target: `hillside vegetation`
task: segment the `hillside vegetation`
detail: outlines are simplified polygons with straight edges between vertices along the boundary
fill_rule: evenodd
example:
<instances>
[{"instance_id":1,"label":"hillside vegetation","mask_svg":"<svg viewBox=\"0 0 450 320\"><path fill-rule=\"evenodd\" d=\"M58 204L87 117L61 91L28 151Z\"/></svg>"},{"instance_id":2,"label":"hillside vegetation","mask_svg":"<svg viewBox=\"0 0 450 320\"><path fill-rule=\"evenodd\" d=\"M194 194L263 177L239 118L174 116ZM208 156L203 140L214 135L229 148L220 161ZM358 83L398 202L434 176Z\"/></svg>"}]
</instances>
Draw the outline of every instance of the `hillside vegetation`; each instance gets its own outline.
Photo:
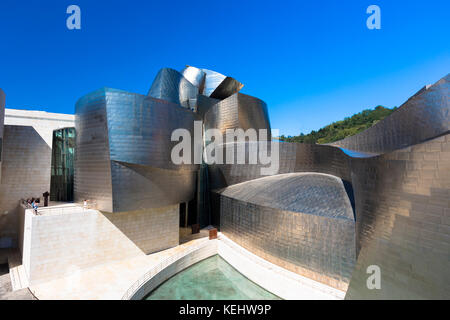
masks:
<instances>
[{"instance_id":1,"label":"hillside vegetation","mask_svg":"<svg viewBox=\"0 0 450 320\"><path fill-rule=\"evenodd\" d=\"M297 136L289 136L287 137L283 135L279 137L280 141L305 143L318 144L331 143L356 134L372 126L389 115L397 109L397 107L390 109L382 106L378 106L372 110L368 109L361 112L350 117L345 118L344 120L338 121L324 127L317 131L312 131L308 134L301 134Z\"/></svg>"}]
</instances>

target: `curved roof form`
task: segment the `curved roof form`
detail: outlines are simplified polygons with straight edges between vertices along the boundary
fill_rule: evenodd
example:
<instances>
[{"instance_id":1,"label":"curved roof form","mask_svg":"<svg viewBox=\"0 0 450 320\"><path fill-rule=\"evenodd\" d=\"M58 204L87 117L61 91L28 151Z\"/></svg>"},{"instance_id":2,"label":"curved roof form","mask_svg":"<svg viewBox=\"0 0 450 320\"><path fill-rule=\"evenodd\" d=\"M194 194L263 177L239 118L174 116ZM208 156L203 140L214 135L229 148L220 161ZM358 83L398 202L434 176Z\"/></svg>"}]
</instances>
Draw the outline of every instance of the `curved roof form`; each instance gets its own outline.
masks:
<instances>
[{"instance_id":1,"label":"curved roof form","mask_svg":"<svg viewBox=\"0 0 450 320\"><path fill-rule=\"evenodd\" d=\"M261 178L230 186L220 191L220 195L261 206L282 210L342 219L354 220L354 217L351 204L341 179L331 175L315 173L289 173Z\"/></svg>"}]
</instances>

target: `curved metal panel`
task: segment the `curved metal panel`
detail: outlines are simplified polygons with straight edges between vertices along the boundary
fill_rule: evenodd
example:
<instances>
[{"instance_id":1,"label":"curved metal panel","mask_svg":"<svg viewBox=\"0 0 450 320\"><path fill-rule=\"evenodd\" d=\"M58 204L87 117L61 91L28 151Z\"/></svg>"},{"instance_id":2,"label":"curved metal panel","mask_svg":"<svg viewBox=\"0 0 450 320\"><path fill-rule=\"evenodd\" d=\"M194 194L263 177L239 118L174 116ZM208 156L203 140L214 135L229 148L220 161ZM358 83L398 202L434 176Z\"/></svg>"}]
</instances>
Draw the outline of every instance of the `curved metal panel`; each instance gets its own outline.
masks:
<instances>
[{"instance_id":1,"label":"curved metal panel","mask_svg":"<svg viewBox=\"0 0 450 320\"><path fill-rule=\"evenodd\" d=\"M112 186L107 122L106 101L106 87L86 95L78 100L75 107L76 117L75 115L76 141L74 183L74 198L76 202L81 202L85 199L91 200L99 209L110 212L113 212L112 195Z\"/></svg>"},{"instance_id":2,"label":"curved metal panel","mask_svg":"<svg viewBox=\"0 0 450 320\"><path fill-rule=\"evenodd\" d=\"M187 129L193 140L194 134L194 121L197 117L194 113L175 104L162 100L117 90L107 90L107 114L110 155L111 160L150 166L163 169L180 170L197 170L199 166L190 164L177 165L173 164L171 158L171 150L178 142L171 142L172 132L177 129Z\"/></svg>"},{"instance_id":3,"label":"curved metal panel","mask_svg":"<svg viewBox=\"0 0 450 320\"><path fill-rule=\"evenodd\" d=\"M236 93L212 106L209 109L204 116L205 130L212 129L219 129L224 135L227 129L235 129L240 128L244 130L251 129L259 130L260 129L267 129L267 139L271 141L271 134L270 123L268 115L267 106L262 100L246 95L240 93Z\"/></svg>"},{"instance_id":4,"label":"curved metal panel","mask_svg":"<svg viewBox=\"0 0 450 320\"><path fill-rule=\"evenodd\" d=\"M375 298L389 299L410 298L441 298L450 296L450 281L446 274L450 266L448 255L450 244L447 240L450 230L446 226L446 216L450 207L450 135L445 135L423 143L382 155L371 157L350 157L337 147L302 144L280 143L280 173L305 171L324 172L338 176L351 185L354 194L356 221L356 251L359 255L347 295L348 299ZM210 165L211 188L222 188L230 185L245 186L244 182L259 178L262 165ZM262 247L254 248L250 245L249 238L257 236L260 231L253 228L252 221L242 220L246 225L246 230L234 233L234 240L245 244L248 250L262 256L271 249ZM378 265L384 274L382 290L368 290L366 284L367 276L366 269L371 265ZM265 203L262 199L253 194L257 201L244 198L246 204L233 209L241 218L247 216L257 202ZM225 203L219 189L212 194L214 213L223 212ZM231 231L226 229L221 217L220 223L222 232L227 235ZM321 266L317 265L316 272L321 273ZM255 240L254 246L262 245ZM412 268L403 268L406 263ZM236 215L233 221L239 221Z\"/></svg>"},{"instance_id":5,"label":"curved metal panel","mask_svg":"<svg viewBox=\"0 0 450 320\"><path fill-rule=\"evenodd\" d=\"M450 95L450 73L434 84L423 88L409 99L397 110L389 116L375 124L374 126L358 134L330 144L348 149L365 152L380 153L388 152L426 141L427 140L450 131L450 103L449 99Z\"/></svg>"},{"instance_id":6,"label":"curved metal panel","mask_svg":"<svg viewBox=\"0 0 450 320\"><path fill-rule=\"evenodd\" d=\"M196 99L199 92L198 88L186 79L185 79L181 73L173 69L168 68L164 68L159 71L148 93L148 96L164 100L181 105L186 108L189 108L189 99Z\"/></svg>"},{"instance_id":7,"label":"curved metal panel","mask_svg":"<svg viewBox=\"0 0 450 320\"><path fill-rule=\"evenodd\" d=\"M450 278L447 273L450 268L450 227L449 223L450 209L450 134L429 141L369 159L351 159L353 189L355 193L356 210L358 258L346 296L347 299L448 299L450 295ZM381 271L381 289L371 291L367 286L367 267L377 265Z\"/></svg>"},{"instance_id":8,"label":"curved metal panel","mask_svg":"<svg viewBox=\"0 0 450 320\"><path fill-rule=\"evenodd\" d=\"M214 71L206 69L200 69L206 74L205 81L205 86L203 92L204 95L208 97L212 94L221 83L225 80L226 76Z\"/></svg>"},{"instance_id":9,"label":"curved metal panel","mask_svg":"<svg viewBox=\"0 0 450 320\"><path fill-rule=\"evenodd\" d=\"M355 227L352 209L342 181L336 177L320 174L291 173L258 179L232 186L218 192L220 196L221 231L234 241L261 257L284 268L342 290L347 289L356 259L355 238Z\"/></svg>"},{"instance_id":10,"label":"curved metal panel","mask_svg":"<svg viewBox=\"0 0 450 320\"><path fill-rule=\"evenodd\" d=\"M273 141L272 144L262 145L259 141L258 149L266 146L268 154L271 154L272 145L277 146L279 150L279 174L298 172L313 172L324 173L336 176L345 181L351 181L350 158L343 153L340 149L329 146L295 143L277 142ZM249 164L247 160L245 164L214 164L209 166L212 190L226 187L235 184L263 177L260 169L269 165L262 165L258 160L258 164ZM245 144L245 158L249 160L249 146L250 142L241 143L235 142L235 150ZM223 146L224 159L226 158L227 150L226 146Z\"/></svg>"},{"instance_id":11,"label":"curved metal panel","mask_svg":"<svg viewBox=\"0 0 450 320\"><path fill-rule=\"evenodd\" d=\"M213 105L217 104L220 100L207 97L203 95L198 95L197 100L197 112L199 115L199 116L203 118L206 113Z\"/></svg>"},{"instance_id":12,"label":"curved metal panel","mask_svg":"<svg viewBox=\"0 0 450 320\"><path fill-rule=\"evenodd\" d=\"M242 89L244 85L238 81L233 78L229 77L226 77L215 90L211 93L210 97L216 99L225 99L234 94L238 92Z\"/></svg>"},{"instance_id":13,"label":"curved metal panel","mask_svg":"<svg viewBox=\"0 0 450 320\"><path fill-rule=\"evenodd\" d=\"M205 80L206 74L200 69L190 66L186 66L181 72L184 78L185 78L195 86L199 89L199 93L203 93L204 88L205 84Z\"/></svg>"},{"instance_id":14,"label":"curved metal panel","mask_svg":"<svg viewBox=\"0 0 450 320\"><path fill-rule=\"evenodd\" d=\"M95 203L98 209L110 212L130 211L163 206L188 201L193 198L195 187L196 165L174 165L170 158L172 146L177 143L171 141L172 130L182 128L189 130L192 138L195 114L167 101L114 89L105 88L80 99L76 108L77 118L76 122L77 132L77 151L75 177L75 201L88 199Z\"/></svg>"}]
</instances>

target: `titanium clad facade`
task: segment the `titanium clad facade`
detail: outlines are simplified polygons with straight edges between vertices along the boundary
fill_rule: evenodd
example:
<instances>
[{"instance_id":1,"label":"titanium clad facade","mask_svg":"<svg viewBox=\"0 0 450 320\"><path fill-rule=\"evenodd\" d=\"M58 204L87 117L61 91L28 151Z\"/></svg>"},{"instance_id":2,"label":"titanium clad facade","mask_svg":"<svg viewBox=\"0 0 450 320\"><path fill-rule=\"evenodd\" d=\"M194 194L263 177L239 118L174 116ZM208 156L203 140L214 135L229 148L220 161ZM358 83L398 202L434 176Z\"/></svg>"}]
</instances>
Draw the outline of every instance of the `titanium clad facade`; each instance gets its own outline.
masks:
<instances>
[{"instance_id":1,"label":"titanium clad facade","mask_svg":"<svg viewBox=\"0 0 450 320\"><path fill-rule=\"evenodd\" d=\"M199 95L197 99L197 112L199 116L203 119L203 118L206 113L213 105L217 104L220 100L218 99L214 99L203 95Z\"/></svg>"},{"instance_id":2,"label":"titanium clad facade","mask_svg":"<svg viewBox=\"0 0 450 320\"><path fill-rule=\"evenodd\" d=\"M102 211L116 212L154 208L186 202L193 199L197 183L199 207L209 208L205 188L210 188L211 215L199 215L197 221L209 221L219 227L224 234L251 252L280 266L341 290L348 289L346 299L450 298L449 276L450 156L448 85L449 76L417 93L393 114L362 133L330 145L315 145L291 143L275 143L279 153L278 176L262 177L262 163L249 164L249 148L265 146L263 141L222 144L225 160L230 147L244 147L246 164L212 164L201 174L210 178L206 184L197 180L199 165L174 165L171 160L171 150L176 143L170 140L173 129L184 128L193 135L195 120L203 120L204 130L217 129L225 136L226 129L267 129L267 140L271 142L269 118L266 103L256 98L238 93L242 84L216 72L187 66L181 73L171 69L161 70L147 96L110 89L102 89L84 97L77 103L77 147L75 181L75 200L92 199ZM382 290L367 290L367 267L371 265L378 265L382 273ZM276 151L268 144L268 155ZM197 110L192 112L182 106Z\"/></svg>"},{"instance_id":3,"label":"titanium clad facade","mask_svg":"<svg viewBox=\"0 0 450 320\"><path fill-rule=\"evenodd\" d=\"M181 72L184 78L185 78L195 86L199 89L199 93L203 93L204 88L205 84L205 80L206 74L200 69L190 66L186 66Z\"/></svg>"},{"instance_id":4,"label":"titanium clad facade","mask_svg":"<svg viewBox=\"0 0 450 320\"><path fill-rule=\"evenodd\" d=\"M214 71L206 69L201 69L205 74L205 86L203 91L202 94L208 97L212 96L211 95L221 83L225 80L226 76Z\"/></svg>"},{"instance_id":5,"label":"titanium clad facade","mask_svg":"<svg viewBox=\"0 0 450 320\"><path fill-rule=\"evenodd\" d=\"M243 84L233 78L229 77L226 77L220 84L212 93L210 96L211 98L220 99L225 99L234 94L239 92L243 87Z\"/></svg>"},{"instance_id":6,"label":"titanium clad facade","mask_svg":"<svg viewBox=\"0 0 450 320\"><path fill-rule=\"evenodd\" d=\"M430 86L426 86L409 99L397 110L388 117L380 121L370 128L360 133L330 144L348 149L366 152L381 153L389 152L398 149L423 142L436 136L450 131L450 103L449 99L450 95L450 74Z\"/></svg>"},{"instance_id":7,"label":"titanium clad facade","mask_svg":"<svg viewBox=\"0 0 450 320\"><path fill-rule=\"evenodd\" d=\"M339 149L327 146L295 144L299 149L293 151L283 148L284 143L280 145L280 157L287 153L296 154L294 165L290 156L281 159L280 172L326 171L342 178L345 186L345 178L352 187L347 190L350 202L354 201L356 221L354 226L357 263L349 284L346 299L417 299L446 298L450 297L450 279L446 272L450 267L450 241L448 237L450 233L448 217L450 213L450 135L446 134L427 142L378 156L367 158L350 157ZM275 263L286 266L287 262L283 258L283 246L276 252L271 243L257 240L259 232L253 224L256 220L245 217L251 213L264 212L248 199L238 200L243 203L233 204L234 200L225 199L220 190L212 192L213 220L218 223L217 211L220 212L220 226L223 233L242 245L248 250L267 259L281 259ZM216 187L222 187L245 181L253 182L260 176L259 167L255 165L215 165L210 167L210 176ZM382 271L382 290L369 290L366 285L367 277L367 268L372 265L378 265ZM290 221L281 218L276 222L270 223L284 229L289 227ZM319 281L333 285L332 278L314 277ZM283 233L270 233L271 240L277 242ZM322 266L316 264L312 271L318 275L323 272ZM242 219L233 213L233 219L226 218L224 212L238 212ZM294 236L290 245L295 246L296 241ZM270 257L264 255L268 251L272 252ZM222 181L223 185L217 185L218 181ZM339 289L343 283L337 283ZM246 194L253 192L247 189ZM305 245L300 244L298 250Z\"/></svg>"},{"instance_id":8,"label":"titanium clad facade","mask_svg":"<svg viewBox=\"0 0 450 320\"><path fill-rule=\"evenodd\" d=\"M351 163L356 205L357 241L359 255L346 297L348 299L450 299L450 255L450 134L422 143L369 159L352 159ZM369 290L366 285L367 277L367 268L372 265L380 266L381 273L381 290Z\"/></svg>"},{"instance_id":9,"label":"titanium clad facade","mask_svg":"<svg viewBox=\"0 0 450 320\"><path fill-rule=\"evenodd\" d=\"M272 144L278 146L279 152L279 174L298 172L313 172L324 173L336 176L347 182L351 182L350 159L341 149L329 146L293 143L279 142L274 141ZM211 188L212 190L226 187L235 184L263 177L261 174L261 168L269 166L260 163L254 164L249 164L248 161L244 164L214 164L209 166L211 178ZM249 147L249 142L245 142L245 147L246 159L248 159ZM235 153L242 144L235 142ZM271 143L267 145L268 154L271 154ZM224 146L224 157L226 157L226 149ZM264 147L260 142L258 148Z\"/></svg>"},{"instance_id":10,"label":"titanium clad facade","mask_svg":"<svg viewBox=\"0 0 450 320\"><path fill-rule=\"evenodd\" d=\"M182 74L175 70L167 68L164 68L159 71L148 93L148 96L164 100L181 105L184 107L189 108L189 99L196 99L199 92L199 89L185 78L184 78Z\"/></svg>"},{"instance_id":11,"label":"titanium clad facade","mask_svg":"<svg viewBox=\"0 0 450 320\"><path fill-rule=\"evenodd\" d=\"M171 160L171 149L177 143L171 141L172 130L184 128L193 133L195 115L191 112L167 101L114 89L105 88L83 97L77 104L77 130L81 131L77 138L78 151L76 160L75 187L75 201L88 199L96 203L97 208L109 212L119 212L161 207L191 200L194 196L197 165L174 165ZM92 171L102 171L103 179L97 179L91 175ZM93 148L101 151L97 154L88 151Z\"/></svg>"},{"instance_id":12,"label":"titanium clad facade","mask_svg":"<svg viewBox=\"0 0 450 320\"><path fill-rule=\"evenodd\" d=\"M232 186L220 191L221 201L220 209L221 221L221 231L231 239L264 259L291 271L342 290L347 289L356 259L355 238L355 222L352 208L341 179L328 175L305 173L291 173L262 178Z\"/></svg>"},{"instance_id":13,"label":"titanium clad facade","mask_svg":"<svg viewBox=\"0 0 450 320\"><path fill-rule=\"evenodd\" d=\"M75 125L77 134L76 139L75 169L74 182L74 198L76 202L81 202L86 199L92 202L94 206L104 211L113 212L112 184L108 132L107 124L106 95L106 89L104 88L89 94L83 97L77 102L75 112L76 112Z\"/></svg>"},{"instance_id":14,"label":"titanium clad facade","mask_svg":"<svg viewBox=\"0 0 450 320\"><path fill-rule=\"evenodd\" d=\"M235 129L240 128L244 130L251 129L259 130L260 129L267 129L267 140L271 140L271 132L270 123L268 115L267 106L262 100L246 95L240 93L236 93L212 106L209 109L204 116L205 130L212 129L219 129L223 135L226 133L226 129Z\"/></svg>"},{"instance_id":15,"label":"titanium clad facade","mask_svg":"<svg viewBox=\"0 0 450 320\"><path fill-rule=\"evenodd\" d=\"M338 288L346 288L341 284L348 284L347 299L444 299L450 298L450 258L449 218L450 210L450 136L448 132L448 117L450 110L448 103L448 75L433 86L425 88L406 102L400 109L360 135L368 138L360 144L349 145L338 143L342 147L365 152L356 152L331 146L283 143L279 143L280 157L279 173L296 172L321 172L331 174L341 178L355 213L354 233L356 262L354 270L349 264L345 264L351 272L344 282L333 282L337 277L326 277L326 260L310 264L310 277ZM269 206L251 183L261 180L260 164L215 164L210 166L213 211L212 220L220 225L222 232L252 252L287 268L289 264L286 247L303 252L315 241L314 233L308 232L307 243L298 242L295 237L283 238L293 223L291 213L277 212L273 210L262 219ZM367 286L367 268L372 265L379 266L381 271L381 290L369 290ZM299 261L313 261L320 249L316 248ZM328 235L323 229L329 222L321 221L318 228L320 237ZM223 192L232 188L241 188L231 197L225 196ZM348 246L334 238L329 246ZM280 186L266 187L275 194ZM357 141L357 135L342 141ZM271 226L276 226L284 232L272 231ZM271 222L259 227L264 219ZM305 270L299 269L295 272L307 274ZM265 232L265 237L259 238L260 234ZM323 195L328 200L331 195ZM331 223L336 228L336 220ZM304 198L297 203L305 202Z\"/></svg>"},{"instance_id":16,"label":"titanium clad facade","mask_svg":"<svg viewBox=\"0 0 450 320\"><path fill-rule=\"evenodd\" d=\"M201 69L194 67L190 66L186 66L181 72L182 76L199 89L199 94L216 99L222 100L238 92L242 89L244 85L235 79L231 77L227 77L221 74L214 71L205 69Z\"/></svg>"}]
</instances>

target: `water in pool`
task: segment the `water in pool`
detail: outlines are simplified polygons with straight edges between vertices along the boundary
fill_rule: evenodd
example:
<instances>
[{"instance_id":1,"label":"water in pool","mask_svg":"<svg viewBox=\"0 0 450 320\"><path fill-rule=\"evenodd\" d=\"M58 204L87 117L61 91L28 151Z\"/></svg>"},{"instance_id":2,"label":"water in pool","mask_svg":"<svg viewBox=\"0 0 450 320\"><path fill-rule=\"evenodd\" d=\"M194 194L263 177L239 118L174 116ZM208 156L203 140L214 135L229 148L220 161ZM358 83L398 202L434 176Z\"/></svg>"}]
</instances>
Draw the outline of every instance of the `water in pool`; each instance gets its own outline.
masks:
<instances>
[{"instance_id":1,"label":"water in pool","mask_svg":"<svg viewBox=\"0 0 450 320\"><path fill-rule=\"evenodd\" d=\"M147 300L242 300L246 299L251 300L268 300L281 299L251 281L241 274L223 259L219 256L215 255L191 266L172 277L158 287L145 298Z\"/></svg>"}]
</instances>

